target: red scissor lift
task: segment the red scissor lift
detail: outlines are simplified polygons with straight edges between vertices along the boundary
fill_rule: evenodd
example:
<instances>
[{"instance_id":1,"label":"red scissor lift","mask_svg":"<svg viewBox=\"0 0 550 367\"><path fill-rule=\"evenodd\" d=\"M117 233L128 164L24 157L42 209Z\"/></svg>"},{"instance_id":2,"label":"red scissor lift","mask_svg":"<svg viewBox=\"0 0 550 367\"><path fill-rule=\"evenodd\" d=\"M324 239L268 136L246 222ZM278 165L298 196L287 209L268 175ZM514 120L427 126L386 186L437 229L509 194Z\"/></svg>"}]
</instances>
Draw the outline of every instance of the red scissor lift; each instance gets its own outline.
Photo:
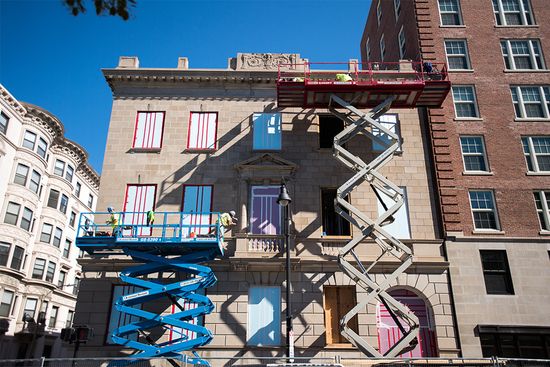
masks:
<instances>
[{"instance_id":1,"label":"red scissor lift","mask_svg":"<svg viewBox=\"0 0 550 367\"><path fill-rule=\"evenodd\" d=\"M378 62L360 63L356 62L340 63L317 63L279 64L277 87L278 107L326 108L329 104L330 96L335 95L359 108L375 107L391 95L396 97L392 104L393 108L439 107L445 99L450 89L450 84L445 63L405 61L398 62ZM345 74L351 76L351 81L337 81L337 74Z\"/></svg>"},{"instance_id":2,"label":"red scissor lift","mask_svg":"<svg viewBox=\"0 0 550 367\"><path fill-rule=\"evenodd\" d=\"M445 63L401 61L392 63L322 63L284 64L279 66L277 86L278 107L326 108L334 115L344 121L346 127L334 137L333 151L336 159L356 173L336 190L335 211L357 228L352 239L339 250L338 263L343 272L367 294L340 320L340 332L364 354L376 357L394 357L418 348L419 319L412 311L386 292L413 263L413 251L383 227L394 221L394 216L404 203L404 191L389 179L379 170L385 165L401 150L400 138L396 131L378 119L391 108L440 107L451 89ZM386 352L367 342L359 333L347 324L367 308L368 303L382 303L399 329L399 338ZM373 220L346 199L350 193L366 181L386 211ZM370 161L347 150L345 143L360 134L385 147L377 156L367 155ZM373 242L380 247L381 253L376 260L364 264L354 251ZM395 267L385 272L383 279L376 277L374 269L385 265L380 262L392 257L397 260ZM390 202L381 199L381 195L388 197ZM368 113L360 110L364 108L369 108Z\"/></svg>"}]
</instances>

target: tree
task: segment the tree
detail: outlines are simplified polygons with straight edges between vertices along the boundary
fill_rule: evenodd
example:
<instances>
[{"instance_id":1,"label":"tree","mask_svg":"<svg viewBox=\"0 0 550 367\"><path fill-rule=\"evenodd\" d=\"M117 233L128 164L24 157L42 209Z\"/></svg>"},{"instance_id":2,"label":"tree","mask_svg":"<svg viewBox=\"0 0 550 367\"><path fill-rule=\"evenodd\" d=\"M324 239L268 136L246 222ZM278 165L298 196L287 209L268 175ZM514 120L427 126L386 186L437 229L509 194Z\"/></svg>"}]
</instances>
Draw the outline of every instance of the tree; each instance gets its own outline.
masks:
<instances>
[{"instance_id":1,"label":"tree","mask_svg":"<svg viewBox=\"0 0 550 367\"><path fill-rule=\"evenodd\" d=\"M137 0L92 0L94 4L97 16L98 15L120 16L124 20L128 20L130 15L130 9L136 5ZM74 16L87 12L84 4L87 0L63 0L63 2L69 9Z\"/></svg>"}]
</instances>

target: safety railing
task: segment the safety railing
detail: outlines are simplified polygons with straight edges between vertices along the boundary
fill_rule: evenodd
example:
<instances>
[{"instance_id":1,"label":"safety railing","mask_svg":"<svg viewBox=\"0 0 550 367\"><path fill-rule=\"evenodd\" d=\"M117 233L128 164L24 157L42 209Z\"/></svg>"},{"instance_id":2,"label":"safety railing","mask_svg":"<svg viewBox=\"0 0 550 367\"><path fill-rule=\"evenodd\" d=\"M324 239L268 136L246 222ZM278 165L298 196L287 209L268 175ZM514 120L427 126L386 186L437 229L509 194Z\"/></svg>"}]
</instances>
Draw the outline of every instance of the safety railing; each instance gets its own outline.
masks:
<instances>
[{"instance_id":1,"label":"safety railing","mask_svg":"<svg viewBox=\"0 0 550 367\"><path fill-rule=\"evenodd\" d=\"M81 213L78 226L78 237L113 237L120 241L128 241L132 239L139 239L146 243L148 239L155 239L161 242L180 242L185 239L195 239L216 237L223 238L223 231L220 222L220 213L214 212L154 212L116 212L105 212Z\"/></svg>"},{"instance_id":2,"label":"safety railing","mask_svg":"<svg viewBox=\"0 0 550 367\"><path fill-rule=\"evenodd\" d=\"M394 62L369 62L365 63L357 62L308 62L296 64L280 64L278 70L278 84L285 84L302 83L306 85L351 85L401 83L424 83L428 81L440 81L447 80L448 76L446 62L408 61Z\"/></svg>"}]
</instances>

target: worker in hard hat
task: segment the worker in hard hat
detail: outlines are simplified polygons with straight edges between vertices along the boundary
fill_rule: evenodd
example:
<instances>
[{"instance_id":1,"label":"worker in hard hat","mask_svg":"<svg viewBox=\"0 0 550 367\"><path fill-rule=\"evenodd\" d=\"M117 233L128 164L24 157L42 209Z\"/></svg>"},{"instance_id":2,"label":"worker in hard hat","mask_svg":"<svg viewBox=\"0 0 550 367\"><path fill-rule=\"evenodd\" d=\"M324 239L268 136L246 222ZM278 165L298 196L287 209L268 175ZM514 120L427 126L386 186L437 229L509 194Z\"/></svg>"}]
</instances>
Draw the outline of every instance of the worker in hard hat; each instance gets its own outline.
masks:
<instances>
[{"instance_id":1,"label":"worker in hard hat","mask_svg":"<svg viewBox=\"0 0 550 367\"><path fill-rule=\"evenodd\" d=\"M238 219L236 217L236 212L232 210L231 211L221 214L216 224L220 223L221 231L222 234L230 230L233 226L237 224ZM215 227L211 229L210 234L215 233L217 226L215 226Z\"/></svg>"},{"instance_id":2,"label":"worker in hard hat","mask_svg":"<svg viewBox=\"0 0 550 367\"><path fill-rule=\"evenodd\" d=\"M341 82L349 82L353 81L353 79L349 74L339 73L337 74L336 75L336 81Z\"/></svg>"},{"instance_id":3,"label":"worker in hard hat","mask_svg":"<svg viewBox=\"0 0 550 367\"><path fill-rule=\"evenodd\" d=\"M155 214L153 210L148 210L146 214L147 226L152 226L154 223L155 218Z\"/></svg>"},{"instance_id":4,"label":"worker in hard hat","mask_svg":"<svg viewBox=\"0 0 550 367\"><path fill-rule=\"evenodd\" d=\"M118 234L120 218L120 214L115 213L114 208L110 205L107 209L107 210L110 215L109 219L105 222L110 225L112 229L112 236L116 236Z\"/></svg>"}]
</instances>

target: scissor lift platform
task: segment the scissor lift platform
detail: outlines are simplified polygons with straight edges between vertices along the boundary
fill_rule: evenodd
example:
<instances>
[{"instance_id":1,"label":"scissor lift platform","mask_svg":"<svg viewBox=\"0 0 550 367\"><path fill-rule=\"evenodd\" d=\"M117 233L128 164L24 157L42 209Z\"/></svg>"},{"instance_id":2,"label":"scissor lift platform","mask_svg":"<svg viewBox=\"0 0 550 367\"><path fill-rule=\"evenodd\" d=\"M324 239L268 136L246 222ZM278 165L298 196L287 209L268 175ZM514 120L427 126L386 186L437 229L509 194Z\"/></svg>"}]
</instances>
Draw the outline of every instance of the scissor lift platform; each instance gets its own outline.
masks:
<instances>
[{"instance_id":1,"label":"scissor lift platform","mask_svg":"<svg viewBox=\"0 0 550 367\"><path fill-rule=\"evenodd\" d=\"M429 63L407 61L392 63L322 63L280 64L277 83L277 101L279 107L326 108L329 104L331 96L335 95L346 101L350 101L357 108L374 108L392 95L396 97L391 107L398 108L431 107L439 107L448 95L450 88L446 65L442 63ZM343 81L338 77L344 75L349 77L347 81Z\"/></svg>"}]
</instances>

